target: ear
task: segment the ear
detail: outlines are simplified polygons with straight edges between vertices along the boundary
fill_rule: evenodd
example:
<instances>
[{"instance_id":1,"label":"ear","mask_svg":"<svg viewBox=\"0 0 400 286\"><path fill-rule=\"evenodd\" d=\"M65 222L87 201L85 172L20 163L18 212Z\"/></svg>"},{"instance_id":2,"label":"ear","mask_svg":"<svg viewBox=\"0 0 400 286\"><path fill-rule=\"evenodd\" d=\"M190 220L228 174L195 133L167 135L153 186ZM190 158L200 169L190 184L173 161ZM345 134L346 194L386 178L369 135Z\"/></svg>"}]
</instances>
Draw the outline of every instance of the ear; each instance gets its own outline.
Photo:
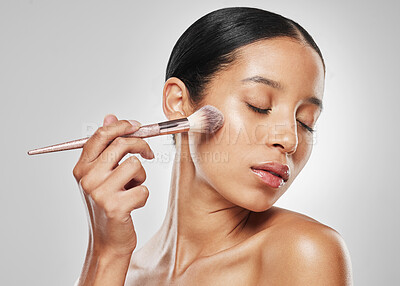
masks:
<instances>
[{"instance_id":1,"label":"ear","mask_svg":"<svg viewBox=\"0 0 400 286\"><path fill-rule=\"evenodd\" d=\"M163 110L166 117L170 120L187 117L190 113L191 115L189 104L188 106L189 100L189 95L185 85L180 79L175 77L171 77L165 82L163 92Z\"/></svg>"}]
</instances>

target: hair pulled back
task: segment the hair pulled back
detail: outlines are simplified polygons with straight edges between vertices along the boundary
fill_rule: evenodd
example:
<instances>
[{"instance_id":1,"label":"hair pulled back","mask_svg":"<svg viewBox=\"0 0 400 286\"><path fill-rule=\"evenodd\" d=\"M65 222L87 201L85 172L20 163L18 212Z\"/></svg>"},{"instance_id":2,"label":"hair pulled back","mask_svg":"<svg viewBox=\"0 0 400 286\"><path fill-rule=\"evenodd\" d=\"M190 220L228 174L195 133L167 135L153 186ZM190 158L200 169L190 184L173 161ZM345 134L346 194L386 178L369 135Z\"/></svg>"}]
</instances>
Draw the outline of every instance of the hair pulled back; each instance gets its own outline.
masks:
<instances>
[{"instance_id":1,"label":"hair pulled back","mask_svg":"<svg viewBox=\"0 0 400 286\"><path fill-rule=\"evenodd\" d=\"M239 48L257 41L279 37L289 37L305 43L315 50L321 58L325 71L325 64L321 51L309 33L297 23L278 14L257 8L243 7L232 7L216 10L205 15L196 21L180 36L173 49L167 65L165 80L171 77L177 77L184 83L188 91L190 101L195 109L200 108L206 86L217 72L229 66L235 59L235 51ZM175 145L175 136L173 136L174 142Z\"/></svg>"}]
</instances>

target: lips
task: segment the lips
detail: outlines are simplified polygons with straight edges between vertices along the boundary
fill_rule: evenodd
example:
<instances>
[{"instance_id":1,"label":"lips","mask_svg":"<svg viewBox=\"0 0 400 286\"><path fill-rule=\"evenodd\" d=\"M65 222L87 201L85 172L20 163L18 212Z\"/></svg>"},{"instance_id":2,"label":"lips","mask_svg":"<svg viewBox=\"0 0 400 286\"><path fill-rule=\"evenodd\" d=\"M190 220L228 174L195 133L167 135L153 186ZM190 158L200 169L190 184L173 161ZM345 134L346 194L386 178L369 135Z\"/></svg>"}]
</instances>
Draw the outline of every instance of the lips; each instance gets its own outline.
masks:
<instances>
[{"instance_id":1,"label":"lips","mask_svg":"<svg viewBox=\"0 0 400 286\"><path fill-rule=\"evenodd\" d=\"M260 164L251 167L252 169L259 170L263 170L268 172L283 179L285 183L287 181L288 181L290 174L290 169L288 165L283 165L277 162L268 162Z\"/></svg>"}]
</instances>

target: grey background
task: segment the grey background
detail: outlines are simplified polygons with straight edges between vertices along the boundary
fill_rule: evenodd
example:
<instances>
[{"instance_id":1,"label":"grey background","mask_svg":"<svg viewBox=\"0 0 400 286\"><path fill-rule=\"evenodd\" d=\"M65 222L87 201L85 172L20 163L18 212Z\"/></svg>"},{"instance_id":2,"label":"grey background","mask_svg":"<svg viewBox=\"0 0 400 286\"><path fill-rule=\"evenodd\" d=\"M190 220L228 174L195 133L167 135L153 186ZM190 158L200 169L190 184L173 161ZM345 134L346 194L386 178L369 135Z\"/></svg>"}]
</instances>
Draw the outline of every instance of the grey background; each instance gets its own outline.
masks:
<instances>
[{"instance_id":1,"label":"grey background","mask_svg":"<svg viewBox=\"0 0 400 286\"><path fill-rule=\"evenodd\" d=\"M113 113L122 119L136 119L145 124L165 120L161 106L162 90L166 65L174 43L187 27L200 17L214 9L231 6L253 6L276 12L293 19L305 27L320 46L327 63L326 91L324 99L325 109L319 120L313 153L308 163L288 191L275 205L306 214L334 228L342 234L351 253L355 285L397 285L400 253L398 165L399 159L399 45L398 2L389 1L158 1L1 1L0 6L0 28L1 160L0 214L1 218L0 285L72 285L81 270L87 243L87 227L86 214L72 171L81 153L77 150L34 156L27 156L26 150L88 136L100 125L105 114ZM141 247L160 226L166 210L173 151L171 137L147 138L156 155L153 162L143 162L148 175L145 185L150 189L150 197L145 207L132 213Z\"/></svg>"}]
</instances>

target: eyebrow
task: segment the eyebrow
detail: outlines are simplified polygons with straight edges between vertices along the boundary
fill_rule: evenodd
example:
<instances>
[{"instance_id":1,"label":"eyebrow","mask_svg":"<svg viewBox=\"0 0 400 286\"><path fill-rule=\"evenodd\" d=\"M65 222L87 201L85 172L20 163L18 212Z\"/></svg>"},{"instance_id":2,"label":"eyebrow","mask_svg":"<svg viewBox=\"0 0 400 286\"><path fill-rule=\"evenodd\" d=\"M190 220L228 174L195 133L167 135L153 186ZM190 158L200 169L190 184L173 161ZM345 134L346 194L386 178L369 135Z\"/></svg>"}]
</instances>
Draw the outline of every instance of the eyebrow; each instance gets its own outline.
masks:
<instances>
[{"instance_id":1,"label":"eyebrow","mask_svg":"<svg viewBox=\"0 0 400 286\"><path fill-rule=\"evenodd\" d=\"M276 89L282 89L282 85L278 82L261 76L251 76L253 77L246 78L240 81L245 82L249 82L249 81L257 83L261 83L272 87Z\"/></svg>"},{"instance_id":2,"label":"eyebrow","mask_svg":"<svg viewBox=\"0 0 400 286\"><path fill-rule=\"evenodd\" d=\"M320 110L321 113L323 110L323 104L321 100L319 98L315 97L308 97L310 98L306 98L305 101L312 104L317 105Z\"/></svg>"},{"instance_id":3,"label":"eyebrow","mask_svg":"<svg viewBox=\"0 0 400 286\"><path fill-rule=\"evenodd\" d=\"M253 77L246 78L240 81L243 82L250 82L261 83L267 85L271 87L279 90L283 89L283 87L281 83L261 76L251 76ZM312 96L305 99L306 102L317 106L320 109L321 113L323 109L323 105L322 100L316 97Z\"/></svg>"}]
</instances>

